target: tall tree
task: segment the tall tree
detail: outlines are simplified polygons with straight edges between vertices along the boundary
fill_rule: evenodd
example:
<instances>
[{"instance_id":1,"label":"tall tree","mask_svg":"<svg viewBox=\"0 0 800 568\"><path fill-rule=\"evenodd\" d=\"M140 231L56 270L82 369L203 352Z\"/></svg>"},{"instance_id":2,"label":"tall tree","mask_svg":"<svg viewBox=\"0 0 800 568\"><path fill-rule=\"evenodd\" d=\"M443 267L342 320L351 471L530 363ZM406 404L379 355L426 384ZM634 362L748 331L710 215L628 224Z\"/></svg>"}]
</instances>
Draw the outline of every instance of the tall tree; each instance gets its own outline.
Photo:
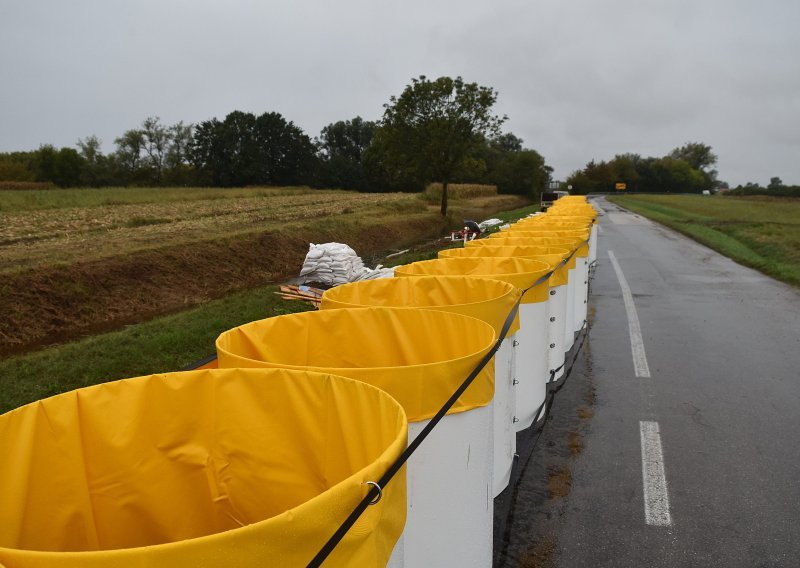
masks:
<instances>
[{"instance_id":1,"label":"tall tree","mask_svg":"<svg viewBox=\"0 0 800 568\"><path fill-rule=\"evenodd\" d=\"M163 172L168 151L171 144L171 138L169 129L161 123L159 117L155 116L147 118L143 121L141 131L143 139L143 149L145 153L145 159L147 166L152 170L152 179L155 184L161 184L163 177Z\"/></svg>"},{"instance_id":2,"label":"tall tree","mask_svg":"<svg viewBox=\"0 0 800 568\"><path fill-rule=\"evenodd\" d=\"M615 182L625 183L627 191L635 191L639 190L639 186L640 176L636 166L641 162L641 157L636 154L621 154L616 156L609 162Z\"/></svg>"},{"instance_id":3,"label":"tall tree","mask_svg":"<svg viewBox=\"0 0 800 568\"><path fill-rule=\"evenodd\" d=\"M85 161L85 165L80 183L87 186L96 187L103 185L110 184L115 180L111 179L107 157L103 155L101 147L103 143L94 134L83 139L79 139L77 142L79 153Z\"/></svg>"},{"instance_id":4,"label":"tall tree","mask_svg":"<svg viewBox=\"0 0 800 568\"><path fill-rule=\"evenodd\" d=\"M718 156L712 152L711 146L702 143L692 142L687 142L685 145L673 150L668 157L677 160L682 160L688 164L691 168L699 172L703 176L703 181L697 191L708 190L715 186L718 172L713 167L717 162Z\"/></svg>"},{"instance_id":5,"label":"tall tree","mask_svg":"<svg viewBox=\"0 0 800 568\"><path fill-rule=\"evenodd\" d=\"M534 197L546 189L553 169L545 164L545 160L537 151L523 148L524 141L510 131L494 137L487 142L477 156L485 163L486 172L480 179L484 183L497 185L499 192L524 195Z\"/></svg>"},{"instance_id":6,"label":"tall tree","mask_svg":"<svg viewBox=\"0 0 800 568\"><path fill-rule=\"evenodd\" d=\"M366 121L358 116L351 120L340 121L328 125L322 129L318 144L321 153L327 158L342 157L355 162L360 162L364 151L369 146L378 123L371 121Z\"/></svg>"},{"instance_id":7,"label":"tall tree","mask_svg":"<svg viewBox=\"0 0 800 568\"><path fill-rule=\"evenodd\" d=\"M364 121L360 116L351 120L341 121L330 124L323 128L319 138L316 142L321 162L319 183L323 186L334 187L364 191L368 188L363 163L364 152L369 147L378 124L371 121Z\"/></svg>"},{"instance_id":8,"label":"tall tree","mask_svg":"<svg viewBox=\"0 0 800 568\"><path fill-rule=\"evenodd\" d=\"M306 183L310 180L316 161L316 155L314 146L311 140L301 129L278 113L271 112L260 115L256 121L256 130L257 150L260 167L258 177L260 183L272 185L296 185Z\"/></svg>"},{"instance_id":9,"label":"tall tree","mask_svg":"<svg viewBox=\"0 0 800 568\"><path fill-rule=\"evenodd\" d=\"M221 122L216 119L202 122L196 127L192 149L192 162L203 178L214 185L229 186L239 186L259 184L276 185L293 185L309 182L315 165L315 150L310 138L291 122L287 121L278 113L265 113L257 117L251 113L233 111Z\"/></svg>"},{"instance_id":10,"label":"tall tree","mask_svg":"<svg viewBox=\"0 0 800 568\"><path fill-rule=\"evenodd\" d=\"M167 166L172 169L178 168L187 164L189 160L193 133L193 124L186 125L181 121L168 128L168 133L170 144L166 151L165 162Z\"/></svg>"},{"instance_id":11,"label":"tall tree","mask_svg":"<svg viewBox=\"0 0 800 568\"><path fill-rule=\"evenodd\" d=\"M42 145L33 155L31 162L31 168L35 175L37 181L51 182L61 187L73 187L79 185L84 167L86 162L75 149L66 147L59 150L51 145Z\"/></svg>"},{"instance_id":12,"label":"tall tree","mask_svg":"<svg viewBox=\"0 0 800 568\"><path fill-rule=\"evenodd\" d=\"M705 171L709 168L717 163L717 157L712 151L711 146L702 143L688 142L686 144L673 150L669 155L670 158L683 160L693 168L701 171Z\"/></svg>"},{"instance_id":13,"label":"tall tree","mask_svg":"<svg viewBox=\"0 0 800 568\"><path fill-rule=\"evenodd\" d=\"M480 86L476 83L465 83L462 78L441 77L432 81L421 75L407 86L399 97L391 97L389 103L384 105L385 110L381 124L382 143L394 161L416 170L420 176L428 180L441 182L443 186L440 213L446 215L448 203L448 184L458 176L458 172L469 165L469 159L481 146L486 138L499 135L499 130L506 117L498 117L491 112L498 95L492 88Z\"/></svg>"},{"instance_id":14,"label":"tall tree","mask_svg":"<svg viewBox=\"0 0 800 568\"><path fill-rule=\"evenodd\" d=\"M490 145L491 147L504 152L518 152L523 150L523 140L510 132L509 132L498 135L490 140Z\"/></svg>"},{"instance_id":15,"label":"tall tree","mask_svg":"<svg viewBox=\"0 0 800 568\"><path fill-rule=\"evenodd\" d=\"M118 149L115 154L117 162L125 174L126 179L126 183L131 181L139 176L142 163L142 153L144 149L145 141L144 133L138 129L131 129L124 132L122 136L116 138L114 142Z\"/></svg>"},{"instance_id":16,"label":"tall tree","mask_svg":"<svg viewBox=\"0 0 800 568\"><path fill-rule=\"evenodd\" d=\"M214 118L199 123L195 128L190 150L190 160L195 168L199 183L215 186L225 186L222 165L228 160L222 138L222 124L218 119Z\"/></svg>"}]
</instances>

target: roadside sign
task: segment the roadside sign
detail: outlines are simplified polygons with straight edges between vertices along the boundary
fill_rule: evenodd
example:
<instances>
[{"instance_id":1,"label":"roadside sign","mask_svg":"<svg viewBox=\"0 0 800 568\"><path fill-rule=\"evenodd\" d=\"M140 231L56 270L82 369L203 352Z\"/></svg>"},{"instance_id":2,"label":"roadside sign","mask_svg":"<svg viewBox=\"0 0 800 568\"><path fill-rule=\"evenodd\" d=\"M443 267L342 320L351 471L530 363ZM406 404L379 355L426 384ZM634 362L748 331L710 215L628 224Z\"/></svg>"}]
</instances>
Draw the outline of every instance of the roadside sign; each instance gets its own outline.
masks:
<instances>
[{"instance_id":1,"label":"roadside sign","mask_svg":"<svg viewBox=\"0 0 800 568\"><path fill-rule=\"evenodd\" d=\"M619 182L615 184L616 191L617 190L626 190L626 183L622 182Z\"/></svg>"}]
</instances>

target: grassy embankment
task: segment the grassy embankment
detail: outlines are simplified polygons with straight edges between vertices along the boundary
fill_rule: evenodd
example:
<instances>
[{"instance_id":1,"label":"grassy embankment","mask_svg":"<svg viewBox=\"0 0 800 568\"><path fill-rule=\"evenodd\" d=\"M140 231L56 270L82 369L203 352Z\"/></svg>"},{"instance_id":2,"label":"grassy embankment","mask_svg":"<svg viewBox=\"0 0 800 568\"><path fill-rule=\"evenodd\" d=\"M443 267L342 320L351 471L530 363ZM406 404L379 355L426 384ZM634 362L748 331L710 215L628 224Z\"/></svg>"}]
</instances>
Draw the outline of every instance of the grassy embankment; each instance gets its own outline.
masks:
<instances>
[{"instance_id":1,"label":"grassy embankment","mask_svg":"<svg viewBox=\"0 0 800 568\"><path fill-rule=\"evenodd\" d=\"M749 266L777 279L796 286L800 286L800 199L755 197L691 196L638 195L610 198L611 201L680 232L744 265Z\"/></svg>"},{"instance_id":2,"label":"grassy embankment","mask_svg":"<svg viewBox=\"0 0 800 568\"><path fill-rule=\"evenodd\" d=\"M270 285L237 292L184 311L126 327L118 331L97 335L63 345L23 355L9 357L0 362L0 413L34 400L76 388L105 381L159 372L173 371L214 352L214 339L224 330L261 318L310 309L306 303L284 301L274 294L278 287ZM413 196L396 196L400 201L390 205L392 209L415 208L421 201ZM454 207L455 217L486 202L465 202ZM496 216L507 219L523 216L534 209L528 207ZM387 207L375 214L385 221ZM134 190L131 194L135 200L137 193L150 190ZM321 220L335 225L335 218ZM48 209L42 200L39 210ZM361 194L357 198L369 198ZM105 232L113 235L113 229ZM372 221L381 225L381 220Z\"/></svg>"}]
</instances>

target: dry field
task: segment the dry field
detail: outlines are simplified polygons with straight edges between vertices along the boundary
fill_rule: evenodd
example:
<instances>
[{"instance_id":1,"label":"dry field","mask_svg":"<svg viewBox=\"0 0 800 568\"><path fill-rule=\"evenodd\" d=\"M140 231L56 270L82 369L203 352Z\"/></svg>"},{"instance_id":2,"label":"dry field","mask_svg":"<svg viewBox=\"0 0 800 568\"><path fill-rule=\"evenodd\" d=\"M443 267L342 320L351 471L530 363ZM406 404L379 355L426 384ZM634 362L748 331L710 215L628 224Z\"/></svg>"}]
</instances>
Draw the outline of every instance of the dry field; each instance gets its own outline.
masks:
<instances>
[{"instance_id":1,"label":"dry field","mask_svg":"<svg viewBox=\"0 0 800 568\"><path fill-rule=\"evenodd\" d=\"M297 275L310 242L347 242L364 258L442 234L448 225L438 214L438 204L431 204L412 194L370 194L301 188L251 189L229 190L189 189L170 190L130 189L0 192L0 314L0 354L20 352L145 320L161 314L178 311L231 293ZM452 219L458 225L463 218L487 218L496 212L526 205L520 197L495 195L452 201Z\"/></svg>"},{"instance_id":2,"label":"dry field","mask_svg":"<svg viewBox=\"0 0 800 568\"><path fill-rule=\"evenodd\" d=\"M17 272L37 266L69 263L86 259L87 254L96 259L149 249L190 243L257 231L284 229L296 223L310 224L313 220L334 216L370 216L390 212L427 213L427 206L413 195L401 194L358 194L347 192L309 192L304 194L248 197L161 203L106 205L0 213L0 273Z\"/></svg>"}]
</instances>

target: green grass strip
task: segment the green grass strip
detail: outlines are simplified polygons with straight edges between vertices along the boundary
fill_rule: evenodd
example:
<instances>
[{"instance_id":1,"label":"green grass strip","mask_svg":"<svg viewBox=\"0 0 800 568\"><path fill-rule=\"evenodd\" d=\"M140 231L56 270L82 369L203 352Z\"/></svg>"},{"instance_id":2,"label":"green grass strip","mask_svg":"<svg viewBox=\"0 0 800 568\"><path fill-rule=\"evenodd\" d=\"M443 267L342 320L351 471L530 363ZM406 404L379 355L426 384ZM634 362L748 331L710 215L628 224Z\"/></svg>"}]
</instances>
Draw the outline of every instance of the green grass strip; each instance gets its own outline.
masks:
<instances>
[{"instance_id":1,"label":"green grass strip","mask_svg":"<svg viewBox=\"0 0 800 568\"><path fill-rule=\"evenodd\" d=\"M123 330L86 338L79 341L4 360L0 364L0 413L39 399L78 388L112 380L178 370L215 352L214 341L221 332L248 322L272 316L313 309L309 303L298 301L284 301L276 293L278 286L268 286L243 292L218 300L212 301L200 307L140 324L130 326Z\"/></svg>"},{"instance_id":2,"label":"green grass strip","mask_svg":"<svg viewBox=\"0 0 800 568\"><path fill-rule=\"evenodd\" d=\"M688 196L628 196L609 198L610 201L673 229L744 265L760 271L774 278L795 286L800 286L800 221L787 215L787 208L798 210L796 204L787 204L783 202L766 203L755 203L719 197L711 198Z\"/></svg>"}]
</instances>

